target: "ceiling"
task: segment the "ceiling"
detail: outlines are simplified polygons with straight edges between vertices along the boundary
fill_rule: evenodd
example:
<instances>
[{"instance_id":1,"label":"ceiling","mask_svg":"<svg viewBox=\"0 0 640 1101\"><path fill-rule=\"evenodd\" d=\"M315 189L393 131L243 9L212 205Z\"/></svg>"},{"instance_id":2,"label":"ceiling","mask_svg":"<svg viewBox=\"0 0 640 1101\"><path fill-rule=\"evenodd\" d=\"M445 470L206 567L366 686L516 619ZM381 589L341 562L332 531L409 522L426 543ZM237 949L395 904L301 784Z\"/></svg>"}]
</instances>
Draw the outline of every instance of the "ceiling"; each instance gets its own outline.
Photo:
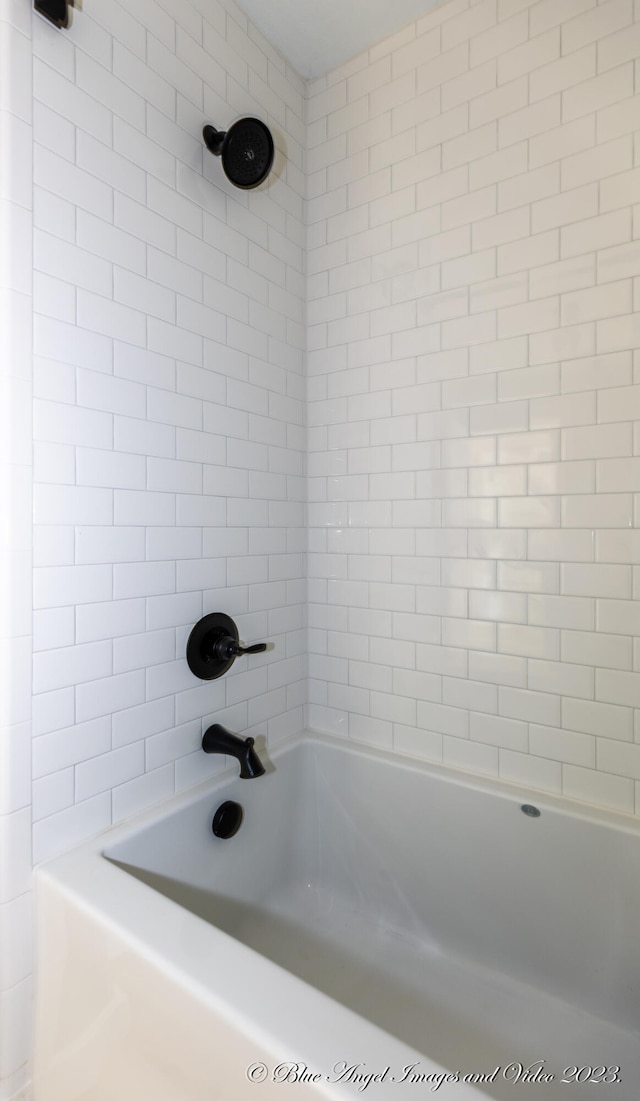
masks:
<instances>
[{"instance_id":1,"label":"ceiling","mask_svg":"<svg viewBox=\"0 0 640 1101\"><path fill-rule=\"evenodd\" d=\"M239 0L239 5L266 37L284 56L302 77L307 79L317 77L337 66L441 4L445 0Z\"/></svg>"}]
</instances>

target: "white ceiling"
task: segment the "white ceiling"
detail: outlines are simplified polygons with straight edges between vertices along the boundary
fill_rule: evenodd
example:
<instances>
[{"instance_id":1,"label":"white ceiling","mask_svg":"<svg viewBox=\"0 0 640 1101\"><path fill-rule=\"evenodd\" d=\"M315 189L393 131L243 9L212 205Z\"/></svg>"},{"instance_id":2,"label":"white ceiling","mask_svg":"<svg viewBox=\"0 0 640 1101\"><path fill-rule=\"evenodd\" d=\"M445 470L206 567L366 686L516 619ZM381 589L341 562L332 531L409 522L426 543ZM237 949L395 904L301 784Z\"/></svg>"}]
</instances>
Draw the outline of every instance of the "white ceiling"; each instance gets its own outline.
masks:
<instances>
[{"instance_id":1,"label":"white ceiling","mask_svg":"<svg viewBox=\"0 0 640 1101\"><path fill-rule=\"evenodd\" d=\"M239 5L266 37L285 57L303 78L314 78L337 66L441 4L445 0L239 0Z\"/></svg>"}]
</instances>

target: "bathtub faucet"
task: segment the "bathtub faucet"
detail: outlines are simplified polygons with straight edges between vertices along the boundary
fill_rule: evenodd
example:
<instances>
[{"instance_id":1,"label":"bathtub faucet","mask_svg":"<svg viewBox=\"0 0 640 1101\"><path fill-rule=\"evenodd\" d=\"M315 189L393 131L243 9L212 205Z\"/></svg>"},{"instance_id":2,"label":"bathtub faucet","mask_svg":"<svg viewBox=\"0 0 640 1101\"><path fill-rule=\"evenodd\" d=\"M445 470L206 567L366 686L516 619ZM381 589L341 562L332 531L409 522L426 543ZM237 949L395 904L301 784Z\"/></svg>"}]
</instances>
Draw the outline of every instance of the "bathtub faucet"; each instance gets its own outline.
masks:
<instances>
[{"instance_id":1,"label":"bathtub faucet","mask_svg":"<svg viewBox=\"0 0 640 1101\"><path fill-rule=\"evenodd\" d=\"M240 778L254 778L264 774L265 770L254 748L254 737L243 739L226 730L222 725L214 724L205 731L202 741L202 747L205 753L219 753L235 757L240 762Z\"/></svg>"}]
</instances>

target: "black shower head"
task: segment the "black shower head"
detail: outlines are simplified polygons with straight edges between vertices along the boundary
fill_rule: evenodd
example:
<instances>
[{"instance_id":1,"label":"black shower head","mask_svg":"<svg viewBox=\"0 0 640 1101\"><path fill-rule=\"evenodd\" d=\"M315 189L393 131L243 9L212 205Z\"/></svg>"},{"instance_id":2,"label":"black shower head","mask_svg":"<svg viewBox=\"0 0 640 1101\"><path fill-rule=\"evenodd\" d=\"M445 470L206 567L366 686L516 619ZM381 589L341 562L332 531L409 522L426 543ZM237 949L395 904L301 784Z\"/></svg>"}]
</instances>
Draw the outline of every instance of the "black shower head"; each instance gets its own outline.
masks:
<instances>
[{"instance_id":1,"label":"black shower head","mask_svg":"<svg viewBox=\"0 0 640 1101\"><path fill-rule=\"evenodd\" d=\"M251 189L260 185L267 177L272 167L274 156L274 144L272 136L266 125L256 118L248 117L237 120L226 132L217 131L212 125L206 125L203 130L203 138L208 149L216 156L221 156L223 169L231 183L242 189Z\"/></svg>"}]
</instances>

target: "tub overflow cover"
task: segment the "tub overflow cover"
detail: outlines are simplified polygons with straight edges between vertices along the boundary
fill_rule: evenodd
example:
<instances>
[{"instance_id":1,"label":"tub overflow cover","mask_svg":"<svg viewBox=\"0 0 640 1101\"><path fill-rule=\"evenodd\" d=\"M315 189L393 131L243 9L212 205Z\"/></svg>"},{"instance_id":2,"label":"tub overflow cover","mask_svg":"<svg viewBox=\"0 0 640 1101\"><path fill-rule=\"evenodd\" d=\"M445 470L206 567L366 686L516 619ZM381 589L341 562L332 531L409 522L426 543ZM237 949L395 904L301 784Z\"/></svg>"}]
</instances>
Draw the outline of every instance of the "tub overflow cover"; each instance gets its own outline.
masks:
<instances>
[{"instance_id":1,"label":"tub overflow cover","mask_svg":"<svg viewBox=\"0 0 640 1101\"><path fill-rule=\"evenodd\" d=\"M227 839L235 835L241 826L243 815L242 807L237 802L229 800L221 804L215 813L212 823L212 830L214 835L222 839Z\"/></svg>"}]
</instances>

